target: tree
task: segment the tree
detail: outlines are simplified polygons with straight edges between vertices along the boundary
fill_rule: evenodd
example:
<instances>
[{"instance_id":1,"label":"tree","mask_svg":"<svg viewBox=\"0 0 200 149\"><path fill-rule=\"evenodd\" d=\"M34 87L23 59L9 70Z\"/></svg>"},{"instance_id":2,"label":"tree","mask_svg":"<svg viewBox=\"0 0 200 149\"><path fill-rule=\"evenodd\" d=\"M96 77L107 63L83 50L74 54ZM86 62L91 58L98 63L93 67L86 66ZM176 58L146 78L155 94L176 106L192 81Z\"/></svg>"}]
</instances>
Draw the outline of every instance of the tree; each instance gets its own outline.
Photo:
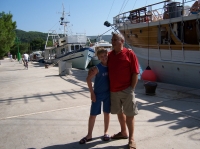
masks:
<instances>
[{"instance_id":1,"label":"tree","mask_svg":"<svg viewBox=\"0 0 200 149\"><path fill-rule=\"evenodd\" d=\"M13 23L12 19L13 15L9 13L7 14L6 15L3 11L1 14L0 12L0 44L1 42L0 47L0 58L1 58L10 51L10 46L11 48L14 44L14 43L16 36L15 32L16 26L16 22L14 21Z\"/></svg>"},{"instance_id":2,"label":"tree","mask_svg":"<svg viewBox=\"0 0 200 149\"><path fill-rule=\"evenodd\" d=\"M29 49L28 51L29 47L29 44L27 43L21 43L20 42L19 47L20 51L19 49L20 54L29 53ZM18 47L16 42L11 48L10 51L14 57L15 54L17 56L18 51Z\"/></svg>"},{"instance_id":3,"label":"tree","mask_svg":"<svg viewBox=\"0 0 200 149\"><path fill-rule=\"evenodd\" d=\"M33 40L33 42L32 40L30 44L33 49L38 50L44 50L45 42L44 40L40 38L37 38Z\"/></svg>"}]
</instances>

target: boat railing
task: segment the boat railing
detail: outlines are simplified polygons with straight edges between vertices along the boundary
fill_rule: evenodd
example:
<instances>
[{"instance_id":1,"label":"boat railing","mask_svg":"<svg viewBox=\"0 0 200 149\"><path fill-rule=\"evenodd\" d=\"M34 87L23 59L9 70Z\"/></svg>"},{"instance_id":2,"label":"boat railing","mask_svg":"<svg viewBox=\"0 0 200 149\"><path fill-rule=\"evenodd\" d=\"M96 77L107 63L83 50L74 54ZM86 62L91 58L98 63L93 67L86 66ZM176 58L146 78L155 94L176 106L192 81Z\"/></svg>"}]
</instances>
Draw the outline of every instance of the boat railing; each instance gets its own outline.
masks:
<instances>
[{"instance_id":1,"label":"boat railing","mask_svg":"<svg viewBox=\"0 0 200 149\"><path fill-rule=\"evenodd\" d=\"M161 20L174 18L183 16L187 16L194 13L191 12L192 8L187 5L190 5L197 0L185 0L182 2L172 2L168 0L161 2L143 7L123 13L118 15L113 18L113 24L117 26L116 27L124 26L126 24L131 24L146 23L153 22Z\"/></svg>"}]
</instances>

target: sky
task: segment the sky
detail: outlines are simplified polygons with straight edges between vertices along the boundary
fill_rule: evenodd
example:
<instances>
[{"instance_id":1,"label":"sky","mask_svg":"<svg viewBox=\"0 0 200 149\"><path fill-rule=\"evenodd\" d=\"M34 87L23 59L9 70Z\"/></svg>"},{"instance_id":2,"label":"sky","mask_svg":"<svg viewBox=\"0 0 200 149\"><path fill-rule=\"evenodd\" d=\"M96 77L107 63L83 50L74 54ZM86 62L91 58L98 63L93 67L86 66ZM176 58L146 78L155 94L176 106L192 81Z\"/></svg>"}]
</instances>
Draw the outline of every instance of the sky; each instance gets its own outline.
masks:
<instances>
[{"instance_id":1,"label":"sky","mask_svg":"<svg viewBox=\"0 0 200 149\"><path fill-rule=\"evenodd\" d=\"M40 32L47 33L51 30L56 30L57 33L63 33L64 31L63 27L59 23L62 11L64 5L66 16L66 21L70 22L67 27L68 31L68 34L76 34L83 33L89 36L95 36L100 35L104 33L107 35L111 34L111 31L107 32L110 28L103 25L105 21L109 21L112 25L113 21L113 17L120 13L125 12L148 5L156 3L162 0L0 0L0 12L11 13L13 16L13 21L16 21L17 25L17 29L25 31L36 31Z\"/></svg>"}]
</instances>

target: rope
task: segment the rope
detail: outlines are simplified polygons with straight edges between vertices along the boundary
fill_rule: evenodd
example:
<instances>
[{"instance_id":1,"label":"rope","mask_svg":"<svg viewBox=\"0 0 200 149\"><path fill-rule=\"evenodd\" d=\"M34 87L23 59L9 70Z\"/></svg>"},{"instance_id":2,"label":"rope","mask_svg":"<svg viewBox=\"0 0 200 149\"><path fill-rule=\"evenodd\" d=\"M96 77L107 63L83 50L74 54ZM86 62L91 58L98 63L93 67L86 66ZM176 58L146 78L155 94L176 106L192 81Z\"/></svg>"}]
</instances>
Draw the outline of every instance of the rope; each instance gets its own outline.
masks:
<instances>
[{"instance_id":1,"label":"rope","mask_svg":"<svg viewBox=\"0 0 200 149\"><path fill-rule=\"evenodd\" d=\"M148 22L148 67L149 65L149 20Z\"/></svg>"},{"instance_id":2,"label":"rope","mask_svg":"<svg viewBox=\"0 0 200 149\"><path fill-rule=\"evenodd\" d=\"M112 8L115 0L113 0L113 2L109 12L108 16L106 20L108 20L108 18L110 14Z\"/></svg>"},{"instance_id":3,"label":"rope","mask_svg":"<svg viewBox=\"0 0 200 149\"><path fill-rule=\"evenodd\" d=\"M114 30L116 33L118 28L116 28L116 29L111 26L112 28L100 35L95 38L96 39L97 39L106 33L113 29L114 29Z\"/></svg>"},{"instance_id":4,"label":"rope","mask_svg":"<svg viewBox=\"0 0 200 149\"><path fill-rule=\"evenodd\" d=\"M126 0L124 0L124 1L120 10L119 13L119 15L122 11L123 6Z\"/></svg>"},{"instance_id":5,"label":"rope","mask_svg":"<svg viewBox=\"0 0 200 149\"><path fill-rule=\"evenodd\" d=\"M147 0L146 1L145 7L147 4Z\"/></svg>"},{"instance_id":6,"label":"rope","mask_svg":"<svg viewBox=\"0 0 200 149\"><path fill-rule=\"evenodd\" d=\"M57 24L58 26L58 22L56 22L53 27L52 26L50 30L52 30L52 28L54 28Z\"/></svg>"},{"instance_id":7,"label":"rope","mask_svg":"<svg viewBox=\"0 0 200 149\"><path fill-rule=\"evenodd\" d=\"M124 6L122 10L123 11L129 0L127 0L125 5ZM121 13L121 12L120 11L120 13Z\"/></svg>"},{"instance_id":8,"label":"rope","mask_svg":"<svg viewBox=\"0 0 200 149\"><path fill-rule=\"evenodd\" d=\"M137 1L138 0L136 0L134 4L132 9L134 9L135 5Z\"/></svg>"},{"instance_id":9,"label":"rope","mask_svg":"<svg viewBox=\"0 0 200 149\"><path fill-rule=\"evenodd\" d=\"M199 24L200 26L199 19L197 17L196 24L197 36L197 40L199 43L199 51L200 49L200 29Z\"/></svg>"},{"instance_id":10,"label":"rope","mask_svg":"<svg viewBox=\"0 0 200 149\"><path fill-rule=\"evenodd\" d=\"M185 57L184 48L184 24L183 17L182 15L181 28L181 43L183 56L183 63L185 61Z\"/></svg>"}]
</instances>

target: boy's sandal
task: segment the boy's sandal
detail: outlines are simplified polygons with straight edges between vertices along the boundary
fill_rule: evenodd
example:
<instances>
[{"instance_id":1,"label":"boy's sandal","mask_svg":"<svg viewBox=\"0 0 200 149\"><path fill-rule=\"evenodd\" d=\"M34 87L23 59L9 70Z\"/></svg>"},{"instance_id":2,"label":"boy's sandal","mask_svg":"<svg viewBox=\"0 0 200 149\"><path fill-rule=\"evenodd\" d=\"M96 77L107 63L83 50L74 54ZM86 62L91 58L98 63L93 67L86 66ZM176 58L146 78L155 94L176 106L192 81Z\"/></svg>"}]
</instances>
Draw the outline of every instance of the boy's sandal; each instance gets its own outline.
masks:
<instances>
[{"instance_id":1,"label":"boy's sandal","mask_svg":"<svg viewBox=\"0 0 200 149\"><path fill-rule=\"evenodd\" d=\"M103 137L103 141L109 141L110 140L110 136L107 134L106 133Z\"/></svg>"},{"instance_id":2,"label":"boy's sandal","mask_svg":"<svg viewBox=\"0 0 200 149\"><path fill-rule=\"evenodd\" d=\"M136 143L131 141L130 141L128 145L129 147L129 149L136 149Z\"/></svg>"},{"instance_id":3,"label":"boy's sandal","mask_svg":"<svg viewBox=\"0 0 200 149\"><path fill-rule=\"evenodd\" d=\"M88 139L86 137L82 138L79 142L79 144L85 144L87 142L92 141L92 138Z\"/></svg>"}]
</instances>

